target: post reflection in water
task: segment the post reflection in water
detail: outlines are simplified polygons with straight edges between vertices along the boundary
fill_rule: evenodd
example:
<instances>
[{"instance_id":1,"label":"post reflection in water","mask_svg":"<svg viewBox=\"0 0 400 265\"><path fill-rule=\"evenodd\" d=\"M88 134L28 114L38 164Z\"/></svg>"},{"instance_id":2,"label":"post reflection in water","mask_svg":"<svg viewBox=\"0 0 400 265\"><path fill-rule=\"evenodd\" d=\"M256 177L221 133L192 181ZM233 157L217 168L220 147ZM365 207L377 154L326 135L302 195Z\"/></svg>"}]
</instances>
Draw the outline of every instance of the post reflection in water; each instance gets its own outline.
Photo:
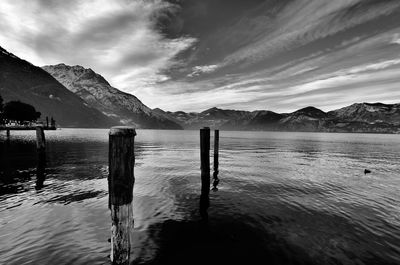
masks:
<instances>
[{"instance_id":1,"label":"post reflection in water","mask_svg":"<svg viewBox=\"0 0 400 265\"><path fill-rule=\"evenodd\" d=\"M200 215L203 221L206 220L208 220L208 209L210 205L209 192L209 186L205 185L204 186L202 185L200 200ZM218 177L218 171L214 171L213 176L213 186L212 191L216 192L218 189L217 187L220 181Z\"/></svg>"},{"instance_id":2,"label":"post reflection in water","mask_svg":"<svg viewBox=\"0 0 400 265\"><path fill-rule=\"evenodd\" d=\"M210 204L209 200L209 196L208 194L204 194L202 193L200 197L200 215L203 221L207 221L208 219L208 209Z\"/></svg>"},{"instance_id":3,"label":"post reflection in water","mask_svg":"<svg viewBox=\"0 0 400 265\"><path fill-rule=\"evenodd\" d=\"M218 175L219 171L217 169L215 172L214 170L213 177L213 186L212 191L216 192L217 190L218 192L218 188L217 187L220 181L218 177Z\"/></svg>"},{"instance_id":4,"label":"post reflection in water","mask_svg":"<svg viewBox=\"0 0 400 265\"><path fill-rule=\"evenodd\" d=\"M45 173L46 167L46 153L43 151L38 151L37 156L38 158L36 172L36 184L35 189L37 190L41 190L44 186L44 182L46 177Z\"/></svg>"}]
</instances>

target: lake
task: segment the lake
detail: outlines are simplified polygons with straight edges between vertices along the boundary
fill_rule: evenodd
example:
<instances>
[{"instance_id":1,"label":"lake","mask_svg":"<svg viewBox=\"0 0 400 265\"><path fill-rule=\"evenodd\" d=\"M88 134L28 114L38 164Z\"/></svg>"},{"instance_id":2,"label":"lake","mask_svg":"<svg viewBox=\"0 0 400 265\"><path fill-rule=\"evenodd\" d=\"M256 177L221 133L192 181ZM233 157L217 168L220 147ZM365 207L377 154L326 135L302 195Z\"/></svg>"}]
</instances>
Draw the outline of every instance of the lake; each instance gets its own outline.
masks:
<instances>
[{"instance_id":1,"label":"lake","mask_svg":"<svg viewBox=\"0 0 400 265\"><path fill-rule=\"evenodd\" d=\"M199 131L137 130L135 144L136 162L133 206L134 216L133 244L131 258L133 264L400 264L400 135L266 132L220 132L220 182L217 191L210 191L210 203L207 220L199 212L200 184ZM45 175L36 174L37 161L34 131L11 131L11 142L6 142L5 131L0 137L0 264L11 264L109 264L111 219L108 207L108 130L96 129L63 129L55 131L46 131L47 147ZM364 175L364 169L372 170L370 174Z\"/></svg>"}]
</instances>

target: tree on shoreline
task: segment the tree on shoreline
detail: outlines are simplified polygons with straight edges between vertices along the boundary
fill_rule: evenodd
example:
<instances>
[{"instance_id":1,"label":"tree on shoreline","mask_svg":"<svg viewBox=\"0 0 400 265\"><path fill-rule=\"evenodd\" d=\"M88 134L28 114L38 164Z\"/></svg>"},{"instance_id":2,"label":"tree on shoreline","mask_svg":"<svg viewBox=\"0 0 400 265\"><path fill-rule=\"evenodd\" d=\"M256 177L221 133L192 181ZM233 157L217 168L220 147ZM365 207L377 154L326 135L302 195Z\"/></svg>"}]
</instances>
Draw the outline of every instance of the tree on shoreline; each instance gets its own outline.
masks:
<instances>
[{"instance_id":1,"label":"tree on shoreline","mask_svg":"<svg viewBox=\"0 0 400 265\"><path fill-rule=\"evenodd\" d=\"M36 111L36 109L32 106L28 104L18 101L10 101L5 104L3 108L3 115L5 120L10 121L15 121L20 124L24 122L32 122L37 120L41 115L41 113Z\"/></svg>"}]
</instances>

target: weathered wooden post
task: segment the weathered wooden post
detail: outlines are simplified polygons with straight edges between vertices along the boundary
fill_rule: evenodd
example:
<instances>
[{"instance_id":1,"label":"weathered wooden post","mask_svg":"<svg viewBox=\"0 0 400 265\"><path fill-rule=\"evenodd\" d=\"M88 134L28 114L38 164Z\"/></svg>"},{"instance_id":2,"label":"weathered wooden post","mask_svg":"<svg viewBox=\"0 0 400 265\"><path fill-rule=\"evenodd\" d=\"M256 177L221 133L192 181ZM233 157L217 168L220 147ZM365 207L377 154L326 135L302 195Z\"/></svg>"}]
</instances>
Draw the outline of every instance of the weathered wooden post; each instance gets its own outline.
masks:
<instances>
[{"instance_id":1,"label":"weathered wooden post","mask_svg":"<svg viewBox=\"0 0 400 265\"><path fill-rule=\"evenodd\" d=\"M204 128L200 130L200 140L201 168L202 191L209 192L210 186L210 153L209 155L210 149L210 128L208 127L204 127Z\"/></svg>"},{"instance_id":2,"label":"weathered wooden post","mask_svg":"<svg viewBox=\"0 0 400 265\"><path fill-rule=\"evenodd\" d=\"M10 129L7 129L6 132L7 140L11 139L10 138Z\"/></svg>"},{"instance_id":3,"label":"weathered wooden post","mask_svg":"<svg viewBox=\"0 0 400 265\"><path fill-rule=\"evenodd\" d=\"M134 152L134 140L136 133L135 128L120 126L111 128L109 134L109 174L108 178L109 196L109 206L111 213L112 226L111 231L111 253L110 257L113 264L129 264L130 254L130 234L133 227L133 214L132 210L133 190L135 178L134 177L134 165L135 161Z\"/></svg>"},{"instance_id":4,"label":"weathered wooden post","mask_svg":"<svg viewBox=\"0 0 400 265\"><path fill-rule=\"evenodd\" d=\"M44 130L43 126L37 126L36 129L36 142L37 150L40 152L44 152L45 150L45 137Z\"/></svg>"},{"instance_id":5,"label":"weathered wooden post","mask_svg":"<svg viewBox=\"0 0 400 265\"><path fill-rule=\"evenodd\" d=\"M200 209L200 213L203 218L208 218L207 210L209 206L209 202L210 180L210 159L209 155L210 147L210 127L205 127L200 130L200 147L201 169L201 186Z\"/></svg>"},{"instance_id":6,"label":"weathered wooden post","mask_svg":"<svg viewBox=\"0 0 400 265\"><path fill-rule=\"evenodd\" d=\"M213 184L213 191L218 191L217 186L219 182L218 173L219 175L219 130L215 130L214 133L214 161L213 165L214 169L213 178L214 179Z\"/></svg>"},{"instance_id":7,"label":"weathered wooden post","mask_svg":"<svg viewBox=\"0 0 400 265\"><path fill-rule=\"evenodd\" d=\"M214 173L218 174L219 160L219 130L215 130L214 135Z\"/></svg>"},{"instance_id":8,"label":"weathered wooden post","mask_svg":"<svg viewBox=\"0 0 400 265\"><path fill-rule=\"evenodd\" d=\"M49 128L49 119L47 115L46 118L46 128Z\"/></svg>"}]
</instances>

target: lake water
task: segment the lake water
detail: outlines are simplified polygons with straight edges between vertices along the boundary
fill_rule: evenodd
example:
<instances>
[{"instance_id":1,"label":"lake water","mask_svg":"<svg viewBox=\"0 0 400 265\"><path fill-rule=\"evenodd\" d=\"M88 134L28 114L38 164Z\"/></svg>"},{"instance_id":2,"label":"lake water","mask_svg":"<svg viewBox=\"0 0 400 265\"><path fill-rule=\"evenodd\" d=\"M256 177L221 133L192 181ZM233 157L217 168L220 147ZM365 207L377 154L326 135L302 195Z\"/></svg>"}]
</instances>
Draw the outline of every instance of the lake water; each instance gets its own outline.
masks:
<instances>
[{"instance_id":1,"label":"lake water","mask_svg":"<svg viewBox=\"0 0 400 265\"><path fill-rule=\"evenodd\" d=\"M207 221L199 213L200 184L199 145L199 131L174 131L138 130L135 145L136 158L133 208L135 224L132 234L132 264L400 264L400 135L297 133L267 132L220 132L220 183L216 192L211 191ZM47 143L47 158L45 175L37 177L36 167L35 132L12 131L10 144L5 141L5 131L0 137L1 172L0 187L0 264L109 264L110 213L108 207L107 177L108 171L108 130L86 129L63 129L56 131L46 131ZM363 175L366 168L372 170L371 174Z\"/></svg>"}]
</instances>

